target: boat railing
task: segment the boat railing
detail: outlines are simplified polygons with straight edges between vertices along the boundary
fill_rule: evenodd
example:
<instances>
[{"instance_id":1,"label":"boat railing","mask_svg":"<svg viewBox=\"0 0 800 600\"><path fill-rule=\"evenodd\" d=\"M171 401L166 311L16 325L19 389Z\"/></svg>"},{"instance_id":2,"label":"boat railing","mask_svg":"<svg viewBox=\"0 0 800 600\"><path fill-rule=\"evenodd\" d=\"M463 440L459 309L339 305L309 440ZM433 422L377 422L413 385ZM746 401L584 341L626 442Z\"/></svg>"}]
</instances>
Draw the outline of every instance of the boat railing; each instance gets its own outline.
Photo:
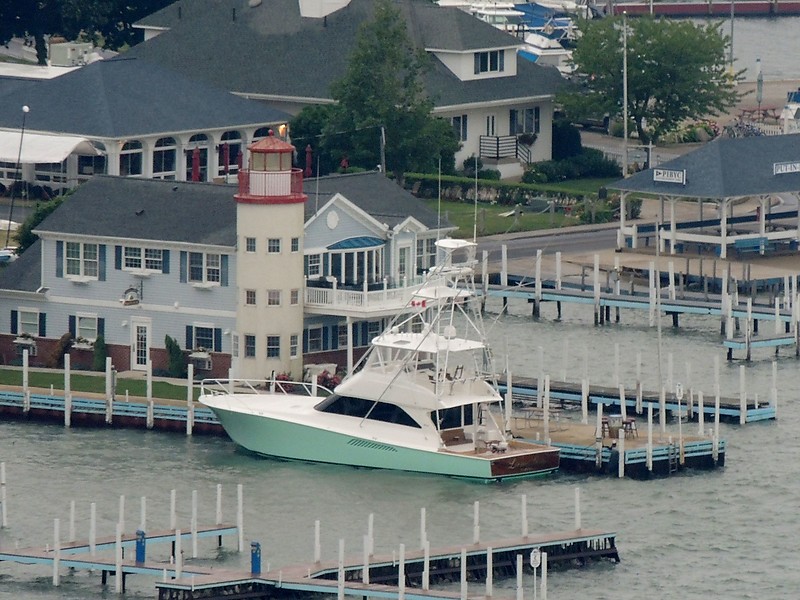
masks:
<instances>
[{"instance_id":1,"label":"boat railing","mask_svg":"<svg viewBox=\"0 0 800 600\"><path fill-rule=\"evenodd\" d=\"M243 394L262 395L266 393L274 394L303 395L313 397L330 395L332 391L326 387L319 384L315 381L310 382L286 380L277 378L257 380L251 379L222 379L208 378L200 381L200 395L226 395Z\"/></svg>"},{"instance_id":2,"label":"boat railing","mask_svg":"<svg viewBox=\"0 0 800 600\"><path fill-rule=\"evenodd\" d=\"M343 289L338 287L335 282L331 288L306 286L305 291L305 305L319 305L336 307L363 308L385 307L387 304L404 306L424 283L424 277L414 277L403 281L403 285L398 287L385 286L381 289L371 290L365 285L363 290Z\"/></svg>"}]
</instances>

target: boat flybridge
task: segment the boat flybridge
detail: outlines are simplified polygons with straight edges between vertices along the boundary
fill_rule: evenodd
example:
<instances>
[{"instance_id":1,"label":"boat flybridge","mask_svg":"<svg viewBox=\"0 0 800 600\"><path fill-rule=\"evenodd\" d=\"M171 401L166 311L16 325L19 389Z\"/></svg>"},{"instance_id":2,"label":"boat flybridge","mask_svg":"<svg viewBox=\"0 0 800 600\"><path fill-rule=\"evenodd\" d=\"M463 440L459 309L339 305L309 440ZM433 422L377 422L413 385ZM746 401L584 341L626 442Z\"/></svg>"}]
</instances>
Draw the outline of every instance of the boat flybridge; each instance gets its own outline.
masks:
<instances>
[{"instance_id":1,"label":"boat flybridge","mask_svg":"<svg viewBox=\"0 0 800 600\"><path fill-rule=\"evenodd\" d=\"M313 383L267 382L258 387L251 382L203 381L200 401L213 410L232 439L245 448L259 454L279 458L435 474L488 481L542 475L558 470L559 449L513 438L509 428L510 410L506 410L494 384L491 353L483 332L482 319L474 291L475 243L449 239L436 242L441 260L405 308L382 333L373 339L365 356L332 392L320 398L320 388Z\"/></svg>"}]
</instances>

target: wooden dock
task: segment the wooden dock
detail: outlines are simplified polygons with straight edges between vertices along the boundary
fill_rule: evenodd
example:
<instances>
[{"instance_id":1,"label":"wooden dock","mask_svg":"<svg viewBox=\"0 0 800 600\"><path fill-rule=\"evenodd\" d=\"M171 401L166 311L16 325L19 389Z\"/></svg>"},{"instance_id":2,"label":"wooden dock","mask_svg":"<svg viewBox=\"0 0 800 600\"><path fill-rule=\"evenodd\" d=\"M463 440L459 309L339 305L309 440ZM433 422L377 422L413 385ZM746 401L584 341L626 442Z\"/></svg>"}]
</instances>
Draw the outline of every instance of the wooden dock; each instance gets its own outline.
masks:
<instances>
[{"instance_id":1,"label":"wooden dock","mask_svg":"<svg viewBox=\"0 0 800 600\"><path fill-rule=\"evenodd\" d=\"M401 546L399 554L369 556L356 560L344 560L292 566L263 573L238 573L219 571L213 574L156 583L159 600L188 600L238 597L255 598L296 598L298 594L318 594L372 598L420 600L453 600L458 598L491 596L492 579L515 577L521 562L526 572L533 572L528 560L532 552L538 551L547 556L547 564L565 566L603 560L620 561L615 533L598 530L577 529L573 531L525 536L489 542L478 542L462 547L457 546L408 552ZM452 583L461 580L465 593L431 589L431 585ZM480 585L478 594L474 591L476 584ZM467 580L471 589L466 594Z\"/></svg>"}]
</instances>

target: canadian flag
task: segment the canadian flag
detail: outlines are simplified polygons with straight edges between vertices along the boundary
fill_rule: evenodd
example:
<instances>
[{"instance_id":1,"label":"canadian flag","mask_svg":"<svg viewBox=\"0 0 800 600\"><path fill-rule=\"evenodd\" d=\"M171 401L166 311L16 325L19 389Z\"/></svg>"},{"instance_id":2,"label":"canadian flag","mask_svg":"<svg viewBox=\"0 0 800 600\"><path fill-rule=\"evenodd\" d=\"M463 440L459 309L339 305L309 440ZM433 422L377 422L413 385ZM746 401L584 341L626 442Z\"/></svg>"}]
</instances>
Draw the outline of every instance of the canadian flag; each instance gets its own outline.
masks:
<instances>
[{"instance_id":1,"label":"canadian flag","mask_svg":"<svg viewBox=\"0 0 800 600\"><path fill-rule=\"evenodd\" d=\"M422 299L424 300L412 300L411 302L411 306L414 307L421 307L425 308L426 306L426 300Z\"/></svg>"}]
</instances>

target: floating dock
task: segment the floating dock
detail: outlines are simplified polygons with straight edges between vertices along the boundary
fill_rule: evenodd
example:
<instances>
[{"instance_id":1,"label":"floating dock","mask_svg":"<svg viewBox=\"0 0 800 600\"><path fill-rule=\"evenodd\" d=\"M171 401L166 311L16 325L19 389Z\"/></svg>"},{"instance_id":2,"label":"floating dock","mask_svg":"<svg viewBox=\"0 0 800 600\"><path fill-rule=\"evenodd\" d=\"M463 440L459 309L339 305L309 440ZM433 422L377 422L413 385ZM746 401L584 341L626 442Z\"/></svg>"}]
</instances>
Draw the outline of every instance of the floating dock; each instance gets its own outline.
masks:
<instances>
[{"instance_id":1,"label":"floating dock","mask_svg":"<svg viewBox=\"0 0 800 600\"><path fill-rule=\"evenodd\" d=\"M651 14L672 17L704 17L708 16L729 17L733 10L735 17L750 16L761 16L796 15L800 14L800 2L779 0L739 0L727 2L710 0L703 2L694 1L682 2L626 2L613 4L613 14L618 15L625 13L630 16L637 16Z\"/></svg>"},{"instance_id":2,"label":"floating dock","mask_svg":"<svg viewBox=\"0 0 800 600\"><path fill-rule=\"evenodd\" d=\"M407 552L404 544L390 554L375 555L373 532L374 514L369 515L367 534L363 536L363 554L357 558L344 558L344 539L339 539L338 561L322 561L319 520L314 523L314 562L262 571L261 544L250 542L250 571L184 564L184 555L198 557L198 540L216 536L221 547L223 536L236 534L238 552L244 551L242 485L237 486L237 518L235 526L221 523L221 487L217 485L217 523L209 526L197 525L197 491L192 492L192 514L189 532L176 528L176 491L171 492L170 529L144 533L146 498L142 498L141 528L133 535L124 533L124 496L120 498L120 513L115 536L97 539L95 535L95 507L93 503L89 540L74 541L74 500L71 505L69 542L62 541L61 520L55 519L52 546L7 550L0 545L0 561L47 567L51 570L53 586L60 586L60 571L66 568L101 572L101 585L107 585L109 575L115 577L115 592L124 593L126 576L136 574L158 578L156 585L159 600L209 600L239 598L261 599L294 598L312 593L341 597L346 595L394 600L451 600L468 598L467 585L482 583L480 595L492 598L494 578L517 577L517 598L521 598L523 572L533 572L536 586L536 569L540 567L541 587L545 597L548 563L566 567L604 560L620 562L615 532L582 528L579 489L575 488L574 531L532 534L528 531L527 496L521 495L520 536L492 541L481 540L478 502L473 502L473 536L470 544L432 548L427 533L425 507L420 510L420 541L418 549ZM168 562L148 560L148 545L171 543ZM458 582L462 583L460 593L431 589L436 585ZM135 548L135 557L125 557L125 550ZM0 463L0 471L5 475L5 463Z\"/></svg>"}]
</instances>

